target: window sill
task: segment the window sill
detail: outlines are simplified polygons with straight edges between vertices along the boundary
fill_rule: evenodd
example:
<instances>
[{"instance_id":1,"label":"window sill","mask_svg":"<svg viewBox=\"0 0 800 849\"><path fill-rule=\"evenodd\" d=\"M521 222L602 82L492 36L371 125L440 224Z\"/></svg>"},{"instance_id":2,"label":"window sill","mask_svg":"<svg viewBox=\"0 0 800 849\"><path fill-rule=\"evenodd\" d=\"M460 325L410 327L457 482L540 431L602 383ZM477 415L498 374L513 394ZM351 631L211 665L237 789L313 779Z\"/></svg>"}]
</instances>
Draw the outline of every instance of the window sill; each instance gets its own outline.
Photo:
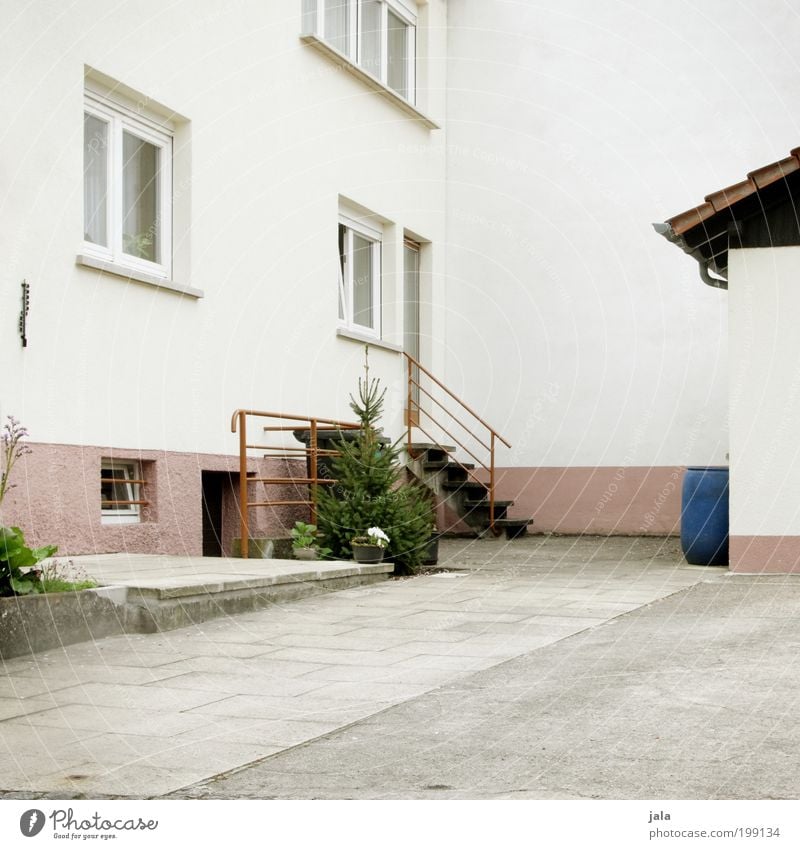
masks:
<instances>
[{"instance_id":1,"label":"window sill","mask_svg":"<svg viewBox=\"0 0 800 849\"><path fill-rule=\"evenodd\" d=\"M371 336L365 333L363 334L356 331L344 328L338 328L336 332L337 337L357 342L396 353L402 353L402 347Z\"/></svg>"},{"instance_id":2,"label":"window sill","mask_svg":"<svg viewBox=\"0 0 800 849\"><path fill-rule=\"evenodd\" d=\"M353 63L351 59L326 42L314 33L300 35L301 41L313 47L366 84L409 115L419 121L429 129L441 129L441 126L392 89L388 87L376 77Z\"/></svg>"},{"instance_id":3,"label":"window sill","mask_svg":"<svg viewBox=\"0 0 800 849\"><path fill-rule=\"evenodd\" d=\"M198 299L204 297L204 292L198 289L180 286L169 280L112 262L83 254L78 254L76 258L76 264L82 266L91 268L129 280L147 284L159 289L177 293Z\"/></svg>"}]
</instances>

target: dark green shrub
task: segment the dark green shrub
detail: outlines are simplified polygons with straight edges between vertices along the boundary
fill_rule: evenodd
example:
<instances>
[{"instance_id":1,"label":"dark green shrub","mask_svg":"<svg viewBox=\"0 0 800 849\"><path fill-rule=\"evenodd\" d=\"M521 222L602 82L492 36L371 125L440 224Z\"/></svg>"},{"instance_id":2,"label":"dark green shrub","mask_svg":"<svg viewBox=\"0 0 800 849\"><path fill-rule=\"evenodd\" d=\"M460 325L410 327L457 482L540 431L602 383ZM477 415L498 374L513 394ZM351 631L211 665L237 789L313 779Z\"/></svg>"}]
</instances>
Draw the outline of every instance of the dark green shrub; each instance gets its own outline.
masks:
<instances>
[{"instance_id":1,"label":"dark green shrub","mask_svg":"<svg viewBox=\"0 0 800 849\"><path fill-rule=\"evenodd\" d=\"M351 540L357 536L363 536L369 527L379 527L389 536L386 557L394 561L398 572L414 572L419 566L428 540L432 532L434 516L429 492L419 484L404 482L405 473L399 459L401 441L391 444L382 440L377 425L382 414L385 390L381 391L378 379L369 379L368 360L365 366L365 377L358 382L358 400L351 395L350 406L362 426L354 438L345 439L343 434L336 447L340 454L329 462L336 484L318 490L317 526L334 557L349 559L352 555Z\"/></svg>"}]
</instances>

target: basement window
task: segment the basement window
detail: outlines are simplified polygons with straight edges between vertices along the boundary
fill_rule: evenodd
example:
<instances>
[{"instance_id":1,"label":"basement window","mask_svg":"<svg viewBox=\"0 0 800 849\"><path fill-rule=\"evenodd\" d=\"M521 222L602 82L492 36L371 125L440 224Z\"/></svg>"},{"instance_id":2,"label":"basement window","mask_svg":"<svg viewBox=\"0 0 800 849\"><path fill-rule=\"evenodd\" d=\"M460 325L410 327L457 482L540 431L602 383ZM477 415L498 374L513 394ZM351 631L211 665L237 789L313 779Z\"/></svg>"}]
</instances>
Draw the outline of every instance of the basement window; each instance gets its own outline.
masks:
<instances>
[{"instance_id":1,"label":"basement window","mask_svg":"<svg viewBox=\"0 0 800 849\"><path fill-rule=\"evenodd\" d=\"M147 485L141 474L141 465L135 461L120 461L104 458L101 463L100 493L101 501L101 520L103 524L126 524L139 523L141 519L141 506L148 504L142 497L142 488Z\"/></svg>"}]
</instances>

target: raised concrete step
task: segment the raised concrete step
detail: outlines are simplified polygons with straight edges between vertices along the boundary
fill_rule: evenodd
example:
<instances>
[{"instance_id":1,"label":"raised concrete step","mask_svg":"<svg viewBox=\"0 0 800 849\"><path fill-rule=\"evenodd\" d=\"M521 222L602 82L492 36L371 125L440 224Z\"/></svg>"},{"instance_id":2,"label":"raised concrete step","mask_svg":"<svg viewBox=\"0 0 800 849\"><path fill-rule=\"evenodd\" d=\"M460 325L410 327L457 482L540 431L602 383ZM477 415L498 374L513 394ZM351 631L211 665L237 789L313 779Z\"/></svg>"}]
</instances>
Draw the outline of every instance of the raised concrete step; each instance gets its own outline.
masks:
<instances>
[{"instance_id":1,"label":"raised concrete step","mask_svg":"<svg viewBox=\"0 0 800 849\"><path fill-rule=\"evenodd\" d=\"M101 585L95 590L0 599L0 659L124 633L151 633L184 627L218 617L261 609L275 603L386 580L393 571L393 563L361 564L350 561L320 561L311 563L292 560L185 557L133 554L71 556L73 567L81 569Z\"/></svg>"}]
</instances>

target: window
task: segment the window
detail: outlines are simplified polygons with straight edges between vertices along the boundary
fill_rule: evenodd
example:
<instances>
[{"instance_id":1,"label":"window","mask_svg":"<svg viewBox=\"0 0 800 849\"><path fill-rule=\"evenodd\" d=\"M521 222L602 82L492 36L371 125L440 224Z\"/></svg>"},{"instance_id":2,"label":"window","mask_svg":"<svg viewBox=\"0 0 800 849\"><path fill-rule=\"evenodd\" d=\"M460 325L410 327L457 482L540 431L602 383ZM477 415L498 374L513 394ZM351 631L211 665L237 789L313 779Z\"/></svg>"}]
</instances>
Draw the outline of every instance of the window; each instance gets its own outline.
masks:
<instances>
[{"instance_id":1,"label":"window","mask_svg":"<svg viewBox=\"0 0 800 849\"><path fill-rule=\"evenodd\" d=\"M381 235L380 231L341 215L338 229L339 263L338 289L339 295L339 322L342 327L375 336L380 338L380 313Z\"/></svg>"},{"instance_id":2,"label":"window","mask_svg":"<svg viewBox=\"0 0 800 849\"><path fill-rule=\"evenodd\" d=\"M98 259L166 279L171 275L172 177L172 136L155 122L142 117L132 110L99 95L86 92L84 113L84 253Z\"/></svg>"},{"instance_id":3,"label":"window","mask_svg":"<svg viewBox=\"0 0 800 849\"><path fill-rule=\"evenodd\" d=\"M416 18L412 9L399 0L303 0L303 28L306 33L318 36L355 64L411 103L415 101L415 50Z\"/></svg>"},{"instance_id":4,"label":"window","mask_svg":"<svg viewBox=\"0 0 800 849\"><path fill-rule=\"evenodd\" d=\"M117 524L138 523L140 519L140 507L146 503L141 498L140 491L145 482L140 478L139 464L135 462L124 462L102 459L101 466L100 491L101 495L101 519L104 524Z\"/></svg>"}]
</instances>

